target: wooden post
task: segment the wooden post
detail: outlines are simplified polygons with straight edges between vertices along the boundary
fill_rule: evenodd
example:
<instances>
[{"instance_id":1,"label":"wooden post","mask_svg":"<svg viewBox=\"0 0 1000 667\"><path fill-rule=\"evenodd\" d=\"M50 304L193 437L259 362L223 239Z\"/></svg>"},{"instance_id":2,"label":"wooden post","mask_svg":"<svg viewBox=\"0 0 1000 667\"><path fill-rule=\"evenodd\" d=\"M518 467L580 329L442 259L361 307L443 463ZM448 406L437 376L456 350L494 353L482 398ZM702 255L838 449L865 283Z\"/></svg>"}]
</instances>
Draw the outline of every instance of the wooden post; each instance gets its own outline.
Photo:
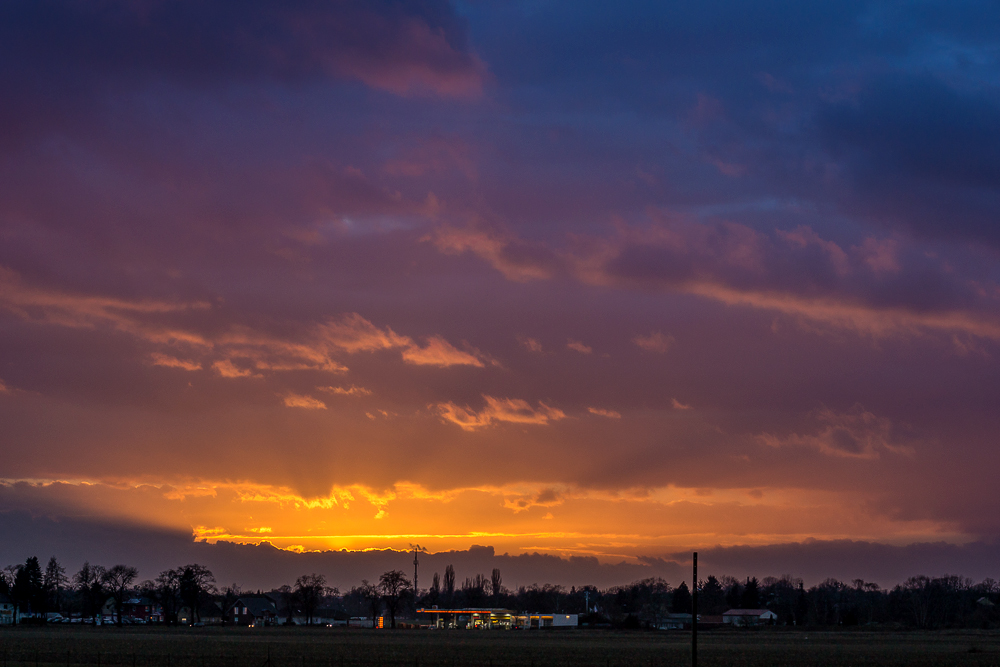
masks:
<instances>
[{"instance_id":1,"label":"wooden post","mask_svg":"<svg viewBox=\"0 0 1000 667\"><path fill-rule=\"evenodd\" d=\"M697 667L697 631L698 609L697 603L698 601L698 583L697 560L697 552L693 552L693 572L692 595L692 667Z\"/></svg>"}]
</instances>

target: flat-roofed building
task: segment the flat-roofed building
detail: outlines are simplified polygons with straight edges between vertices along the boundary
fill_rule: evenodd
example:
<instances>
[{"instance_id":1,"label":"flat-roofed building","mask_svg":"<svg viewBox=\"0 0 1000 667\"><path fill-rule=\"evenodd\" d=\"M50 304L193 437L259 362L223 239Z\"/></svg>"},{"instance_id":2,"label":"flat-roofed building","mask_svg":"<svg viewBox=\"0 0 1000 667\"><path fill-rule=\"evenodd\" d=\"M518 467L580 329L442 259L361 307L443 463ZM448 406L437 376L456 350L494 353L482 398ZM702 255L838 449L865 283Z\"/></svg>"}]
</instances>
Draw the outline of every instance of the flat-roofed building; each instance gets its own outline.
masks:
<instances>
[{"instance_id":1,"label":"flat-roofed building","mask_svg":"<svg viewBox=\"0 0 1000 667\"><path fill-rule=\"evenodd\" d=\"M423 608L417 609L418 619L429 621L430 627L445 628L488 629L534 629L565 627L576 627L578 623L578 614L553 614L521 613L499 608L470 608L452 609Z\"/></svg>"}]
</instances>

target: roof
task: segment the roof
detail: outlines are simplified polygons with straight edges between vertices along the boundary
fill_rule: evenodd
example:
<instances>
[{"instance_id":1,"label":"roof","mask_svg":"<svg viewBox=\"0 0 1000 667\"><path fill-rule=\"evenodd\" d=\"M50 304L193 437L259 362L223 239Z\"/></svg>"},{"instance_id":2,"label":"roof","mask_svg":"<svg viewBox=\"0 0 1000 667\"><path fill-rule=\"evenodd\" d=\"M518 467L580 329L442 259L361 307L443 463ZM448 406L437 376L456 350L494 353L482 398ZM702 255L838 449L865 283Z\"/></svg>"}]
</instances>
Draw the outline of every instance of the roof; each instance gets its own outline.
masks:
<instances>
[{"instance_id":1,"label":"roof","mask_svg":"<svg viewBox=\"0 0 1000 667\"><path fill-rule=\"evenodd\" d=\"M480 608L466 607L468 608L450 609L422 608L417 608L416 613L450 614L460 614L462 615L477 614L513 615L515 612L509 609L495 608Z\"/></svg>"},{"instance_id":2,"label":"roof","mask_svg":"<svg viewBox=\"0 0 1000 667\"><path fill-rule=\"evenodd\" d=\"M276 607L270 599L262 597L242 597L237 600L237 605L247 608L248 612L255 616L261 616L267 614L276 614Z\"/></svg>"},{"instance_id":3,"label":"roof","mask_svg":"<svg viewBox=\"0 0 1000 667\"><path fill-rule=\"evenodd\" d=\"M13 602L11 598L5 593L4 592L0 592L0 604L4 604L5 603L9 604Z\"/></svg>"},{"instance_id":4,"label":"roof","mask_svg":"<svg viewBox=\"0 0 1000 667\"><path fill-rule=\"evenodd\" d=\"M764 609L732 609L723 613L723 616L761 616L765 614L774 614L770 610Z\"/></svg>"}]
</instances>

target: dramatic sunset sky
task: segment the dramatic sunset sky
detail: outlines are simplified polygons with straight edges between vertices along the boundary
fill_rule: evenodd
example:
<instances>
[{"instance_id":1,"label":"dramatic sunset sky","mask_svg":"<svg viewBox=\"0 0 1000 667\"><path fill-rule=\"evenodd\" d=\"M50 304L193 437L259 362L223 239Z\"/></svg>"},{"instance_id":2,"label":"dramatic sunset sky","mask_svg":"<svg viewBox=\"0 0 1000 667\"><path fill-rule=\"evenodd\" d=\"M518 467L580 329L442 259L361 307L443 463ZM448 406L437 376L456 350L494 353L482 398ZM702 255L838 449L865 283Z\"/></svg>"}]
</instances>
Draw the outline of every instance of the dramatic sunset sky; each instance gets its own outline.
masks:
<instances>
[{"instance_id":1,"label":"dramatic sunset sky","mask_svg":"<svg viewBox=\"0 0 1000 667\"><path fill-rule=\"evenodd\" d=\"M84 560L139 559L142 578L192 557L183 545L269 544L286 551L425 549L585 557L567 562L635 565L625 579L700 548L737 574L733 552L785 554L773 572L758 560L757 575L793 573L814 549L842 561L883 548L909 554L908 573L983 575L999 568L1000 492L1000 6L992 2L900 2L764 0L694 2L234 0L0 0L0 521L3 564L56 554L72 569ZM134 550L151 535L180 536L147 560ZM960 560L920 561L932 547Z\"/></svg>"}]
</instances>

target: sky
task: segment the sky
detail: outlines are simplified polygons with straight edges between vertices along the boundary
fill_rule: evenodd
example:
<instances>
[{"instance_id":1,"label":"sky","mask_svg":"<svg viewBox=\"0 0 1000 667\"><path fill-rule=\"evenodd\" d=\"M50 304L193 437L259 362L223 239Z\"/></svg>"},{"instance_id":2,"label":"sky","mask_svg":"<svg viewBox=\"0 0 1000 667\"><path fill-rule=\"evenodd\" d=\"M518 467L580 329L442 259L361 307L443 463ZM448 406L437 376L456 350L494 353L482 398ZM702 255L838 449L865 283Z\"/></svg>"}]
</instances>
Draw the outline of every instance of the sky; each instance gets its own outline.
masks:
<instances>
[{"instance_id":1,"label":"sky","mask_svg":"<svg viewBox=\"0 0 1000 667\"><path fill-rule=\"evenodd\" d=\"M0 496L0 524L17 528L0 553L10 563L50 548L66 563L133 557L145 578L195 556L252 585L275 578L237 566L237 552L313 568L324 550L371 553L371 570L416 544L433 554L493 554L521 564L517 580L631 579L653 571L676 579L693 549L705 552L719 573L791 574L892 579L918 573L997 576L1000 501L995 482L1000 456L1000 6L989 2L740 1L599 3L532 0L394 1L0 0Z\"/></svg>"}]
</instances>

